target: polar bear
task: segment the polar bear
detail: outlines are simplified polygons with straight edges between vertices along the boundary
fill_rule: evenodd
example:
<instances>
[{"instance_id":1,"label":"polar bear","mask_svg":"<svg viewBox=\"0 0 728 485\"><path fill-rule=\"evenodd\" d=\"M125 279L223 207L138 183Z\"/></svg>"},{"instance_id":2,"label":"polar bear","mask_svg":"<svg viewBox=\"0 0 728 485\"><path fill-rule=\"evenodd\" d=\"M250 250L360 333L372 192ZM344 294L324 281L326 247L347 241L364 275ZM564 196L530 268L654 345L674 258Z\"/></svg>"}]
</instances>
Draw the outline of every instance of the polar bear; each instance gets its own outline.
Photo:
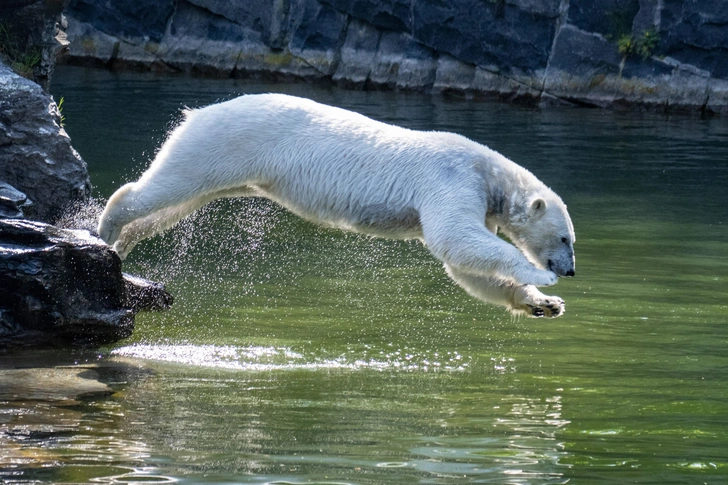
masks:
<instances>
[{"instance_id":1,"label":"polar bear","mask_svg":"<svg viewBox=\"0 0 728 485\"><path fill-rule=\"evenodd\" d=\"M455 133L416 131L379 122L350 111L283 94L248 95L184 113L184 121L173 130L140 180L124 185L110 197L98 224L98 234L124 258L137 242L166 229L209 202L220 197L265 196L312 222L382 237L422 240L431 253L444 264L448 275L472 295L484 301L507 307L514 314L555 317L565 312L563 299L542 294L536 287L556 284L558 276L573 276L575 271L574 245L575 232L563 200L532 174L497 152ZM516 246L497 236L499 230Z\"/></svg>"}]
</instances>

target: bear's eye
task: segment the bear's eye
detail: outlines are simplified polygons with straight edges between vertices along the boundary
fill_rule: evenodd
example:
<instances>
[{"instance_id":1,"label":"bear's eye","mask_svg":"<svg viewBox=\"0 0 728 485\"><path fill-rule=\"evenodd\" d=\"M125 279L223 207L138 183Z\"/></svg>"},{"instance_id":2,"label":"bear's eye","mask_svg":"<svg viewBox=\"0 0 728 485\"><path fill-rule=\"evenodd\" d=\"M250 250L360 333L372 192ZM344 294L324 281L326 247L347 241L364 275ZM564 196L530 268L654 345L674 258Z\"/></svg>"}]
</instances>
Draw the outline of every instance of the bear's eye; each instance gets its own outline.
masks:
<instances>
[{"instance_id":1,"label":"bear's eye","mask_svg":"<svg viewBox=\"0 0 728 485\"><path fill-rule=\"evenodd\" d=\"M561 239L562 243L568 243L568 241L566 237L562 237Z\"/></svg>"}]
</instances>

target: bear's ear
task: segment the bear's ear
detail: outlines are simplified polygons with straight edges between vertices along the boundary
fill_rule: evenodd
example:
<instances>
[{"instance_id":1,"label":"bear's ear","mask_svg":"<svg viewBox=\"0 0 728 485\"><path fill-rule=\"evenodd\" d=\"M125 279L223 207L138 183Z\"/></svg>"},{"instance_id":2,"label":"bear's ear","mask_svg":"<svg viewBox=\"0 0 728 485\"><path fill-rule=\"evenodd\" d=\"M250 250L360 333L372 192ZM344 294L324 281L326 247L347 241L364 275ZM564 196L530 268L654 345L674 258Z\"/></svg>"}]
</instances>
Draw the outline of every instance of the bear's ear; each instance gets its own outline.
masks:
<instances>
[{"instance_id":1,"label":"bear's ear","mask_svg":"<svg viewBox=\"0 0 728 485\"><path fill-rule=\"evenodd\" d=\"M546 201L541 198L537 198L531 201L530 210L530 214L532 218L540 218L546 211Z\"/></svg>"}]
</instances>

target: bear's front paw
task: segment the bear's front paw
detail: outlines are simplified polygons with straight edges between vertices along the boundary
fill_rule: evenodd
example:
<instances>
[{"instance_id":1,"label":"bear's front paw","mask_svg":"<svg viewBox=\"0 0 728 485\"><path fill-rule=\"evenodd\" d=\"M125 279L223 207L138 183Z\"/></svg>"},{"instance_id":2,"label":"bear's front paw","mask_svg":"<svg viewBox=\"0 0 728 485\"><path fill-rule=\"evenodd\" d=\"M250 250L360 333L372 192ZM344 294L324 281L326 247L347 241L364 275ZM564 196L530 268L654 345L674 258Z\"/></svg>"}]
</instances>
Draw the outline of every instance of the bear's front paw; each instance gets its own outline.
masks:
<instances>
[{"instance_id":1,"label":"bear's front paw","mask_svg":"<svg viewBox=\"0 0 728 485\"><path fill-rule=\"evenodd\" d=\"M516 309L527 314L527 316L537 318L541 317L554 318L562 315L565 311L565 304L564 300L557 296L550 296L542 293L532 286L521 286L516 291Z\"/></svg>"},{"instance_id":2,"label":"bear's front paw","mask_svg":"<svg viewBox=\"0 0 728 485\"><path fill-rule=\"evenodd\" d=\"M554 272L546 270L542 270L534 268L529 272L528 276L521 281L519 281L519 284L524 285L531 285L539 287L555 285L558 281L558 276Z\"/></svg>"},{"instance_id":3,"label":"bear's front paw","mask_svg":"<svg viewBox=\"0 0 728 485\"><path fill-rule=\"evenodd\" d=\"M537 302L533 305L528 305L530 310L530 316L536 318L542 317L553 318L560 316L565 312L565 303L561 298L554 296L549 296L545 300Z\"/></svg>"}]
</instances>

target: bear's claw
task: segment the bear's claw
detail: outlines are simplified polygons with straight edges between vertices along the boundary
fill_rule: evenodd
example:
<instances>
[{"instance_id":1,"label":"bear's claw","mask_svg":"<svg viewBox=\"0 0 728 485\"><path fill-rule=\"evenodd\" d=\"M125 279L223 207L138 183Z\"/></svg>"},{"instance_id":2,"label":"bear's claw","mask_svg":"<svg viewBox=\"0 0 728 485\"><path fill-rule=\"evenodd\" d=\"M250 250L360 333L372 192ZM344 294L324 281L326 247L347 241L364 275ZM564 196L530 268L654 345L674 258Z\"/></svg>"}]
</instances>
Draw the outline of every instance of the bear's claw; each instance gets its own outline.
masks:
<instances>
[{"instance_id":1,"label":"bear's claw","mask_svg":"<svg viewBox=\"0 0 728 485\"><path fill-rule=\"evenodd\" d=\"M533 302L536 304L527 304L527 305L531 311L531 316L537 318L545 317L550 318L554 318L559 316L564 313L565 309L564 301L557 297L549 297L551 298L537 302Z\"/></svg>"},{"instance_id":2,"label":"bear's claw","mask_svg":"<svg viewBox=\"0 0 728 485\"><path fill-rule=\"evenodd\" d=\"M539 318L543 317L554 318L563 314L565 310L565 304L563 300L556 296L551 296L543 294L535 286L526 285L517 288L514 295L514 310L525 313L530 317Z\"/></svg>"}]
</instances>

